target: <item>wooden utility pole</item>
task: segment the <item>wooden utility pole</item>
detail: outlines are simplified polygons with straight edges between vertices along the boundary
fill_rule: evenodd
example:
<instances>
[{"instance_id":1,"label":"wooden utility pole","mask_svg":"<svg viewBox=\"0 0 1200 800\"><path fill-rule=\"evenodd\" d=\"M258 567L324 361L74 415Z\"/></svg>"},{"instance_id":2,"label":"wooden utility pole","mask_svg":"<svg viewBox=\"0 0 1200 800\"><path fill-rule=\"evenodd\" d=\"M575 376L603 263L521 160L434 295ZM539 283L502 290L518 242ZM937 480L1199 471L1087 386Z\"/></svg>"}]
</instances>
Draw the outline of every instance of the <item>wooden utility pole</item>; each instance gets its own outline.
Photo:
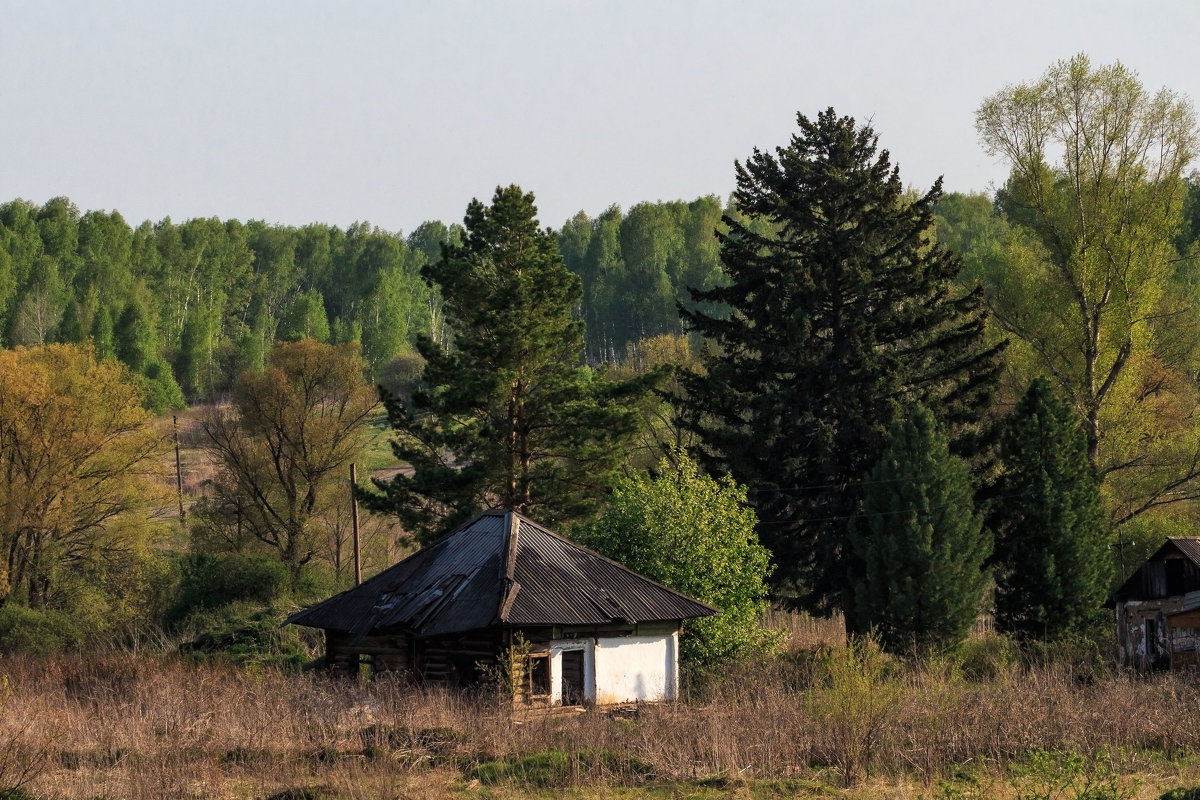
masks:
<instances>
[{"instance_id":1,"label":"wooden utility pole","mask_svg":"<svg viewBox=\"0 0 1200 800\"><path fill-rule=\"evenodd\" d=\"M350 483L353 545L355 585L358 586L361 582L360 538L359 533L359 523L358 506L356 492L356 464L350 463Z\"/></svg>"}]
</instances>

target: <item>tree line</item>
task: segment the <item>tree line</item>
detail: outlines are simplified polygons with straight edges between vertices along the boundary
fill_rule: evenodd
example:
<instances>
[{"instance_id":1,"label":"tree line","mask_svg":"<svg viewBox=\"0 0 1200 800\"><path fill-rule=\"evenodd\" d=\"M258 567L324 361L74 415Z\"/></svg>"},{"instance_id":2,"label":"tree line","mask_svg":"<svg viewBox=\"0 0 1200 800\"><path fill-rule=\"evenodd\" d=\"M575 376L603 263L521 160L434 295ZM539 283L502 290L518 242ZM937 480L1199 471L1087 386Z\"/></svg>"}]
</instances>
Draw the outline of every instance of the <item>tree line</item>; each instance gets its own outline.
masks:
<instances>
[{"instance_id":1,"label":"tree line","mask_svg":"<svg viewBox=\"0 0 1200 800\"><path fill-rule=\"evenodd\" d=\"M229 388L234 403L204 417L205 446L218 467L217 490L192 522L193 546L206 553L271 554L295 587L327 551L315 532L340 514L327 496L328 477L347 461L372 405L367 378L380 382L395 455L409 469L358 490L363 501L425 542L489 505L518 508L661 580L693 580L687 590L708 597L704 580L740 563L752 580L737 590L743 616L773 598L818 613L842 610L852 633L873 631L893 650L953 645L982 610L992 609L1002 630L1041 639L1088 629L1112 580L1163 534L1191 529L1200 481L1195 274L1198 182L1181 174L1198 146L1194 111L1166 89L1152 95L1121 65L1096 67L1079 55L983 101L976 120L983 145L1011 165L1010 179L992 198L907 190L875 130L831 110L800 116L788 143L735 165L736 189L724 209L715 197L576 216L558 231L541 227L532 194L512 185L469 205L461 227L428 222L407 239L363 226L287 228L209 221L141 226L122 239L119 215L77 214L66 201L0 206L0 305L12 343L91 340L77 356L83 373L117 361L141 379L142 397L172 397L172 383L194 398ZM0 419L0 434L35 443L0 452L11 480L39 453L36 434ZM9 502L4 535L10 554L26 551L30 513ZM45 605L43 587L10 555L13 595ZM671 540L665 549L620 534L629 523ZM710 653L768 644L745 640L688 648ZM685 491L696 526L674 526ZM681 569L671 547L711 559ZM40 359L57 348L11 351L20 359ZM71 563L68 536L55 564ZM406 379L379 381L389 368Z\"/></svg>"},{"instance_id":2,"label":"tree line","mask_svg":"<svg viewBox=\"0 0 1200 800\"><path fill-rule=\"evenodd\" d=\"M81 211L65 197L56 197L39 206L23 199L0 204L0 345L13 346L92 342L102 358L115 357L139 375L151 391L149 401L156 411L209 399L228 390L241 369L261 369L273 343L307 337L334 343L358 341L374 379L387 379L394 358L413 354L417 335L444 336L440 294L420 274L422 266L440 259L441 245L461 237L462 225L428 221L406 236L360 222L345 229L317 223L298 227L210 218L174 223L169 218L132 227L117 211ZM594 220L580 212L555 235L569 267L584 280L576 311L587 324L587 359L592 363L621 360L631 342L681 330L674 303L686 299L686 285L709 285L720 276L713 233L723 211L715 196L689 202L640 203L626 214L614 205Z\"/></svg>"}]
</instances>

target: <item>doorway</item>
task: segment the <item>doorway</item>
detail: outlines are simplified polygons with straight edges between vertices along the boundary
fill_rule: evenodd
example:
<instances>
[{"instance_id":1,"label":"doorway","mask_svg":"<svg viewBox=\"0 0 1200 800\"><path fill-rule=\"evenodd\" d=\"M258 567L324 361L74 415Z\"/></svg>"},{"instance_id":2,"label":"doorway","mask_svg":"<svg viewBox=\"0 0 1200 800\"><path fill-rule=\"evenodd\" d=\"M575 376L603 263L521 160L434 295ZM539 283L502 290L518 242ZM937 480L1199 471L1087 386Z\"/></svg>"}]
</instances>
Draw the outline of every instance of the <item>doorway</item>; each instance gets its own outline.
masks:
<instances>
[{"instance_id":1,"label":"doorway","mask_svg":"<svg viewBox=\"0 0 1200 800\"><path fill-rule=\"evenodd\" d=\"M584 681L584 650L580 649L562 651L561 656L562 682L562 705L583 705L585 700Z\"/></svg>"}]
</instances>

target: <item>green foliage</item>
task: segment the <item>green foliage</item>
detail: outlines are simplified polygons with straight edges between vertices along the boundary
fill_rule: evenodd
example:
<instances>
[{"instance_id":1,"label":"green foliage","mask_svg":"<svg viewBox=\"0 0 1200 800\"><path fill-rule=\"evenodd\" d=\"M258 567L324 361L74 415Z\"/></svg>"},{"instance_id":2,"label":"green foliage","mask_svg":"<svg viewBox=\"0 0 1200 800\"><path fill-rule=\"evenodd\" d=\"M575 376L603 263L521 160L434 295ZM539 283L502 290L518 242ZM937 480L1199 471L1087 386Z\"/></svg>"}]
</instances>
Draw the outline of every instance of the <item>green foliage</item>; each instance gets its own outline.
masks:
<instances>
[{"instance_id":1,"label":"green foliage","mask_svg":"<svg viewBox=\"0 0 1200 800\"><path fill-rule=\"evenodd\" d=\"M1157 800L1200 800L1200 787L1187 788L1181 787L1164 792Z\"/></svg>"},{"instance_id":2,"label":"green foliage","mask_svg":"<svg viewBox=\"0 0 1200 800\"><path fill-rule=\"evenodd\" d=\"M230 604L214 612L196 615L189 622L189 628L201 631L195 637L180 646L180 652L202 659L209 658L225 659L250 667L270 667L298 669L311 660L310 648L303 639L304 633L295 626L281 627L282 615L270 609L253 611L241 604Z\"/></svg>"},{"instance_id":3,"label":"green foliage","mask_svg":"<svg viewBox=\"0 0 1200 800\"><path fill-rule=\"evenodd\" d=\"M38 796L31 793L26 789L22 787L12 787L14 788L0 789L0 800L41 800Z\"/></svg>"},{"instance_id":4,"label":"green foliage","mask_svg":"<svg viewBox=\"0 0 1200 800\"><path fill-rule=\"evenodd\" d=\"M159 360L146 365L142 375L138 376L143 395L143 406L154 414L162 414L168 411L184 409L186 405L181 388L175 380L168 365Z\"/></svg>"},{"instance_id":5,"label":"green foliage","mask_svg":"<svg viewBox=\"0 0 1200 800\"><path fill-rule=\"evenodd\" d=\"M296 296L291 305L280 321L277 336L282 341L295 341L306 338L311 338L323 343L330 339L330 328L324 304L324 300L320 292L314 289Z\"/></svg>"},{"instance_id":6,"label":"green foliage","mask_svg":"<svg viewBox=\"0 0 1200 800\"><path fill-rule=\"evenodd\" d=\"M682 451L676 451L673 460L662 459L653 478L641 474L620 480L614 485L611 501L596 521L572 529L573 538L651 579L721 610L716 616L688 621L680 644L682 660L693 665L705 665L772 649L779 637L761 627L767 604L766 579L770 571L769 552L757 542L754 513L746 503L746 490L728 478L716 480L704 475Z\"/></svg>"},{"instance_id":7,"label":"green foliage","mask_svg":"<svg viewBox=\"0 0 1200 800\"><path fill-rule=\"evenodd\" d=\"M285 595L290 587L290 577L287 567L276 558L265 555L246 555L235 553L193 554L182 557L178 563L178 586L174 601L166 620L168 624L174 623L197 611L212 610L231 603L243 602L270 605Z\"/></svg>"},{"instance_id":8,"label":"green foliage","mask_svg":"<svg viewBox=\"0 0 1200 800\"><path fill-rule=\"evenodd\" d=\"M1195 460L1200 434L1195 417L1197 356L1200 343L1192 302L1175 279L1179 260L1174 244L1187 191L1180 174L1200 147L1194 111L1188 98L1165 90L1147 92L1133 72L1119 63L1096 67L1083 54L1053 64L1039 80L1009 86L981 103L975 123L987 150L1011 165L1010 177L995 201L1017 233L1000 244L1003 255L979 275L994 317L1013 338L1014 366L1022 387L1039 374L1050 374L1082 421L1090 467L1101 483L1111 517L1118 524L1156 507L1200 497L1200 464Z\"/></svg>"},{"instance_id":9,"label":"green foliage","mask_svg":"<svg viewBox=\"0 0 1200 800\"><path fill-rule=\"evenodd\" d=\"M308 337L335 342L359 341L372 374L378 375L395 355L410 350L421 333L440 343L447 338L443 303L437 288L425 282L419 270L442 260L442 245L459 246L463 227L435 221L423 222L406 237L360 221L345 229L319 224L298 227L211 219L145 222L132 229L118 212L81 211L61 196L40 207L20 200L6 203L0 213L0 344L83 343L91 336L101 357L109 358L120 343L136 373L150 360L169 360L188 395L199 400L228 388L241 368L260 370L274 342ZM560 236L570 269L585 281L580 310L590 329L585 350L591 363L618 360L630 340L678 331L675 302L690 303L684 286L711 286L720 276L714 233L721 214L719 199L711 196L694 200L638 204L627 217L617 209L594 221L581 214ZM127 315L131 303L141 303L136 315Z\"/></svg>"},{"instance_id":10,"label":"green foliage","mask_svg":"<svg viewBox=\"0 0 1200 800\"><path fill-rule=\"evenodd\" d=\"M63 611L33 609L9 602L0 606L0 653L21 653L42 656L74 649L80 645L84 637L71 615Z\"/></svg>"},{"instance_id":11,"label":"green foliage","mask_svg":"<svg viewBox=\"0 0 1200 800\"><path fill-rule=\"evenodd\" d=\"M510 507L550 524L590 513L622 458L624 444L637 425L637 414L621 402L638 386L602 382L580 364L584 328L571 314L580 297L579 280L564 267L553 236L539 228L532 195L514 186L497 189L490 207L475 199L467 209L463 243L444 245L440 261L425 266L421 273L440 288L449 340L441 343L426 335L417 340L424 363L421 386L409 399L386 394L384 400L395 435L396 459L412 464L414 472L377 485L384 493L366 499L374 509L398 514L406 529L425 541L486 507Z\"/></svg>"},{"instance_id":12,"label":"green foliage","mask_svg":"<svg viewBox=\"0 0 1200 800\"><path fill-rule=\"evenodd\" d=\"M990 634L981 636L972 636L963 641L956 653L958 664L964 678L973 682L985 684L1001 684L1009 681L1021 662L1021 652L1014 642L1004 635Z\"/></svg>"},{"instance_id":13,"label":"green foliage","mask_svg":"<svg viewBox=\"0 0 1200 800\"><path fill-rule=\"evenodd\" d=\"M626 215L615 205L594 219L581 212L566 222L558 235L558 244L568 268L582 279L581 315L587 327L585 352L588 363L615 362L626 352L626 348L637 341L679 332L676 304L694 307L686 287L709 288L721 281L716 232L720 226L722 210L718 197L708 195L689 202L678 201L636 204Z\"/></svg>"},{"instance_id":14,"label":"green foliage","mask_svg":"<svg viewBox=\"0 0 1200 800\"><path fill-rule=\"evenodd\" d=\"M177 225L168 219L131 228L117 212L80 212L65 198L54 198L41 207L17 200L0 206L0 344L39 344L56 340L83 345L90 335L101 358L117 355L141 375L149 363L170 361L178 381L190 397L201 399L228 388L241 368L261 369L274 341L309 335L325 341L336 331L335 342L360 341L373 369L381 368L391 356L411 346L417 331L436 331L440 310L438 298L417 273L422 262L436 260L441 240L451 241L458 232L440 223L425 223L408 240L363 222L344 230L324 224L301 228L196 218Z\"/></svg>"},{"instance_id":15,"label":"green foliage","mask_svg":"<svg viewBox=\"0 0 1200 800\"><path fill-rule=\"evenodd\" d=\"M305 339L276 346L263 373L242 372L235 386L233 408L210 408L201 420L202 446L217 466L212 495L198 512L214 541L223 538L235 552L252 540L269 549L289 568L294 583L300 580L304 566L318 556L325 533L344 514L337 497L347 497L349 465L359 457L375 405L374 394L363 379L364 366L355 345L329 345Z\"/></svg>"},{"instance_id":16,"label":"green foliage","mask_svg":"<svg viewBox=\"0 0 1200 800\"><path fill-rule=\"evenodd\" d=\"M954 292L959 258L929 240L940 183L921 196L909 196L873 130L827 109L815 121L798 114L799 132L774 154L758 151L737 167L736 212L725 217L730 232L718 237L728 282L692 295L698 310L683 310L684 325L709 340L702 371L683 375L685 422L704 438L705 462L753 488L762 539L777 561L776 583L809 611L824 612L843 603L848 520L858 512L864 479L884 450L887 431L904 403L920 403L933 410L948 433L955 455L978 457L983 422L999 370L999 347L985 344L981 297Z\"/></svg>"},{"instance_id":17,"label":"green foliage","mask_svg":"<svg viewBox=\"0 0 1200 800\"><path fill-rule=\"evenodd\" d=\"M157 358L158 346L155 333L147 311L142 302L130 301L120 315L113 333L115 353L117 357L135 372L142 372L146 366Z\"/></svg>"},{"instance_id":18,"label":"green foliage","mask_svg":"<svg viewBox=\"0 0 1200 800\"><path fill-rule=\"evenodd\" d=\"M1111 756L1103 754L1091 759L1074 751L1053 751L1037 749L1028 753L1024 761L1015 763L1012 769L1015 774L1011 782L1014 789L1014 800L1130 800L1137 795L1136 788L1124 787Z\"/></svg>"},{"instance_id":19,"label":"green foliage","mask_svg":"<svg viewBox=\"0 0 1200 800\"><path fill-rule=\"evenodd\" d=\"M1094 622L1111 585L1113 568L1098 487L1087 460L1086 440L1076 416L1046 378L1035 379L1007 421L1000 452L1001 475L995 487L996 498L989 514L989 524L996 533L996 627L1024 638L1056 638L1068 632L1083 632Z\"/></svg>"},{"instance_id":20,"label":"green foliage","mask_svg":"<svg viewBox=\"0 0 1200 800\"><path fill-rule=\"evenodd\" d=\"M535 788L563 788L585 781L593 781L602 777L623 779L625 783L641 783L653 776L653 767L635 757L602 750L583 749L570 752L553 750L530 754L516 754L478 764L466 773L466 777L487 786L493 786L506 783Z\"/></svg>"},{"instance_id":21,"label":"green foliage","mask_svg":"<svg viewBox=\"0 0 1200 800\"><path fill-rule=\"evenodd\" d=\"M815 685L803 696L807 711L822 734L816 747L823 760L839 768L844 785L849 786L862 775L869 774L873 754L879 745L885 723L900 702L903 689L902 677L894 661L868 638L852 637L845 648L824 651L818 658Z\"/></svg>"},{"instance_id":22,"label":"green foliage","mask_svg":"<svg viewBox=\"0 0 1200 800\"><path fill-rule=\"evenodd\" d=\"M863 572L851 575L846 612L848 630L872 630L886 649L895 652L953 647L961 643L978 615L990 577L984 565L991 552L991 537L982 530L982 517L975 512L969 472L965 463L949 454L948 444L929 411L917 405L907 419L893 424L886 450L870 474L864 490L861 518L852 523L852 552Z\"/></svg>"}]
</instances>

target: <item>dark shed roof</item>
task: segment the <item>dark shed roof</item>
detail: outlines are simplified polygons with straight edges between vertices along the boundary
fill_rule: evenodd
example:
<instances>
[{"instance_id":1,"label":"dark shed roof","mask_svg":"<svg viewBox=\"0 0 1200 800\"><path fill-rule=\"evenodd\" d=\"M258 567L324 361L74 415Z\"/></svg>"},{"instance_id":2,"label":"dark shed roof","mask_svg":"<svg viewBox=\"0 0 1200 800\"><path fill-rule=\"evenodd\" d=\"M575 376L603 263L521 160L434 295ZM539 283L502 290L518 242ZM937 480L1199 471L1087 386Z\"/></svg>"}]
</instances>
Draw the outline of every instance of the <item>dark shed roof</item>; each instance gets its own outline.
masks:
<instances>
[{"instance_id":1,"label":"dark shed roof","mask_svg":"<svg viewBox=\"0 0 1200 800\"><path fill-rule=\"evenodd\" d=\"M401 629L423 637L451 634L505 624L519 627L629 623L678 620L715 614L716 610L635 573L601 555L566 540L517 513L499 510L484 512L441 539L358 586L289 617L285 622L361 635L377 629Z\"/></svg>"},{"instance_id":2,"label":"dark shed roof","mask_svg":"<svg viewBox=\"0 0 1200 800\"><path fill-rule=\"evenodd\" d=\"M1165 596L1167 589L1165 574L1156 581L1157 571L1153 570L1150 565L1159 564L1166 559L1181 556L1190 563L1193 576L1200 570L1200 539L1192 538L1169 538L1148 559L1136 569L1118 589L1113 592L1105 606L1112 607L1119 601L1146 599ZM1179 588L1180 592L1194 590L1195 579L1185 579Z\"/></svg>"}]
</instances>

